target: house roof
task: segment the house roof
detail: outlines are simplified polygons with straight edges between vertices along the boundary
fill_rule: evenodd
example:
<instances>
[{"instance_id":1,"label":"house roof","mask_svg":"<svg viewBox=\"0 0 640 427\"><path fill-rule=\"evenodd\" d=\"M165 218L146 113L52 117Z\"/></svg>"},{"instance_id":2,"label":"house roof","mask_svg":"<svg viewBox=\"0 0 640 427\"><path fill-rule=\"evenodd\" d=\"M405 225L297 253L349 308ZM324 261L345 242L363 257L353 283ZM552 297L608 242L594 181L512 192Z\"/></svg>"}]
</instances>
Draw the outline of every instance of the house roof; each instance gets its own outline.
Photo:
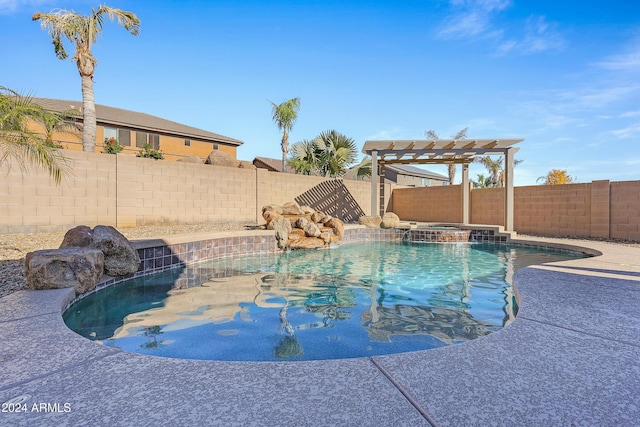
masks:
<instances>
[{"instance_id":1,"label":"house roof","mask_svg":"<svg viewBox=\"0 0 640 427\"><path fill-rule=\"evenodd\" d=\"M443 181L448 181L448 177L431 171L412 166L400 164L393 165L385 165L385 169L393 170L401 174L415 176L423 178L435 179Z\"/></svg>"},{"instance_id":2,"label":"house roof","mask_svg":"<svg viewBox=\"0 0 640 427\"><path fill-rule=\"evenodd\" d=\"M103 125L110 125L116 127L121 127L144 130L152 132L191 138L237 146L243 145L242 141L214 133L147 114L138 112L96 104L96 114L97 122ZM82 102L56 99L42 98L34 98L34 102L38 103L44 108L53 111L60 112L70 110L82 111Z\"/></svg>"},{"instance_id":3,"label":"house roof","mask_svg":"<svg viewBox=\"0 0 640 427\"><path fill-rule=\"evenodd\" d=\"M256 167L276 172L282 172L282 159L278 159L265 157L254 157L253 163ZM295 173L295 171L286 164L285 169L286 173Z\"/></svg>"}]
</instances>

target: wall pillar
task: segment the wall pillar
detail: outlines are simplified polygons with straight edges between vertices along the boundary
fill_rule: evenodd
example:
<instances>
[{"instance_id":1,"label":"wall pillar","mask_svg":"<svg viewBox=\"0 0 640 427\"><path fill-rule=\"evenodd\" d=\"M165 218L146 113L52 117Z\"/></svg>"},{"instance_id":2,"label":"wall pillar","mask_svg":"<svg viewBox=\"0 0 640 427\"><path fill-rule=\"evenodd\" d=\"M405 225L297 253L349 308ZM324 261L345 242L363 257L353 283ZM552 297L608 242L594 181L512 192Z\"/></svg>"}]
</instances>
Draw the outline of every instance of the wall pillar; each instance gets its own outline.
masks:
<instances>
[{"instance_id":1,"label":"wall pillar","mask_svg":"<svg viewBox=\"0 0 640 427\"><path fill-rule=\"evenodd\" d=\"M514 170L514 156L517 149L509 148L505 150L505 208L505 231L514 231L514 176L513 178Z\"/></svg>"},{"instance_id":2,"label":"wall pillar","mask_svg":"<svg viewBox=\"0 0 640 427\"><path fill-rule=\"evenodd\" d=\"M378 174L378 164L377 151L373 150L371 154L372 165L371 166L371 211L370 215L374 216L378 215L377 211L379 207L379 202L378 193L379 189Z\"/></svg>"},{"instance_id":3,"label":"wall pillar","mask_svg":"<svg viewBox=\"0 0 640 427\"><path fill-rule=\"evenodd\" d=\"M469 218L470 212L470 197L469 174L469 164L462 164L462 224L469 224L470 222Z\"/></svg>"},{"instance_id":4,"label":"wall pillar","mask_svg":"<svg viewBox=\"0 0 640 427\"><path fill-rule=\"evenodd\" d=\"M610 180L599 180L591 182L591 197L590 220L590 233L591 237L604 238L610 238Z\"/></svg>"}]
</instances>

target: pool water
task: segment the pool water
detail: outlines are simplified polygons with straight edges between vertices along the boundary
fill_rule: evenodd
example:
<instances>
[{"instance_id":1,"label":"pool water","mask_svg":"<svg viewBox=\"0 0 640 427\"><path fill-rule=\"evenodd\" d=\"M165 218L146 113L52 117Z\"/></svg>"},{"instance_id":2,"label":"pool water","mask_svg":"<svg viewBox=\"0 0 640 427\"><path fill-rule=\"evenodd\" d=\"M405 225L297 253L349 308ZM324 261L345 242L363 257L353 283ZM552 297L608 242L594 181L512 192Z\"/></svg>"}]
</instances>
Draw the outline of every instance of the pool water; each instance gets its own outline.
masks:
<instances>
[{"instance_id":1,"label":"pool water","mask_svg":"<svg viewBox=\"0 0 640 427\"><path fill-rule=\"evenodd\" d=\"M63 317L70 328L83 336L126 351L166 357L217 360L260 361L332 359L370 356L436 348L478 338L499 330L515 319L517 308L511 285L513 271L524 266L576 258L583 255L488 243L439 244L429 243L372 242L350 244L327 250L295 251L287 253L221 260L126 281L90 295L73 305Z\"/></svg>"}]
</instances>

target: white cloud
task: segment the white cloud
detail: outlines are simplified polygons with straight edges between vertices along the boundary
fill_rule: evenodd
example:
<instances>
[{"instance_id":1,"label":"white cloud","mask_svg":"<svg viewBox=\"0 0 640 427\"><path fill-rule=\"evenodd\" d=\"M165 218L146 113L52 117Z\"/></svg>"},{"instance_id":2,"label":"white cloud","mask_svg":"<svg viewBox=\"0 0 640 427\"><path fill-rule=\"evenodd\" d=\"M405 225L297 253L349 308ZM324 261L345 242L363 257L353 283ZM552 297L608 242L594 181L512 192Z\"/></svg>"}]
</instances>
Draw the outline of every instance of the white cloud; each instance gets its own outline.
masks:
<instances>
[{"instance_id":1,"label":"white cloud","mask_svg":"<svg viewBox=\"0 0 640 427\"><path fill-rule=\"evenodd\" d=\"M16 13L28 8L30 12L36 12L35 8L44 4L51 3L53 2L50 0L0 0L0 14L7 14L5 15Z\"/></svg>"},{"instance_id":2,"label":"white cloud","mask_svg":"<svg viewBox=\"0 0 640 427\"><path fill-rule=\"evenodd\" d=\"M454 10L437 32L438 37L445 39L459 39L481 37L496 37L500 35L501 31L492 30L493 24L493 14L508 8L511 4L511 0L452 0L451 4Z\"/></svg>"},{"instance_id":3,"label":"white cloud","mask_svg":"<svg viewBox=\"0 0 640 427\"><path fill-rule=\"evenodd\" d=\"M518 53L531 54L554 50L561 50L564 46L565 42L555 23L548 22L544 16L531 16L524 22L512 20L507 23L499 20L500 14L508 9L513 3L509 0L452 0L450 3L452 11L440 28L436 32L437 37L445 40L460 39L473 41L483 39L494 39L498 42L497 54ZM512 37L506 38L507 31L504 27L509 26L508 34Z\"/></svg>"},{"instance_id":4,"label":"white cloud","mask_svg":"<svg viewBox=\"0 0 640 427\"><path fill-rule=\"evenodd\" d=\"M596 64L600 67L605 69L617 71L640 71L640 44L637 43L636 46L632 47L628 52L610 56L603 61Z\"/></svg>"},{"instance_id":5,"label":"white cloud","mask_svg":"<svg viewBox=\"0 0 640 427\"><path fill-rule=\"evenodd\" d=\"M381 130L371 135L366 137L366 140L397 140L416 139L420 139L423 135L419 137L412 136L408 136L408 132L401 128L397 127L391 129Z\"/></svg>"},{"instance_id":6,"label":"white cloud","mask_svg":"<svg viewBox=\"0 0 640 427\"><path fill-rule=\"evenodd\" d=\"M620 139L631 139L640 140L640 123L638 123L627 127L611 131L612 135Z\"/></svg>"},{"instance_id":7,"label":"white cloud","mask_svg":"<svg viewBox=\"0 0 640 427\"><path fill-rule=\"evenodd\" d=\"M548 23L544 16L532 16L528 18L524 27L524 35L519 39L511 39L504 42L499 48L499 52L503 54L516 51L522 53L529 54L562 49L564 45L564 40L557 30L557 25L552 23Z\"/></svg>"},{"instance_id":8,"label":"white cloud","mask_svg":"<svg viewBox=\"0 0 640 427\"><path fill-rule=\"evenodd\" d=\"M639 117L640 115L640 110L635 110L637 111L630 111L620 114L619 118L626 118Z\"/></svg>"}]
</instances>

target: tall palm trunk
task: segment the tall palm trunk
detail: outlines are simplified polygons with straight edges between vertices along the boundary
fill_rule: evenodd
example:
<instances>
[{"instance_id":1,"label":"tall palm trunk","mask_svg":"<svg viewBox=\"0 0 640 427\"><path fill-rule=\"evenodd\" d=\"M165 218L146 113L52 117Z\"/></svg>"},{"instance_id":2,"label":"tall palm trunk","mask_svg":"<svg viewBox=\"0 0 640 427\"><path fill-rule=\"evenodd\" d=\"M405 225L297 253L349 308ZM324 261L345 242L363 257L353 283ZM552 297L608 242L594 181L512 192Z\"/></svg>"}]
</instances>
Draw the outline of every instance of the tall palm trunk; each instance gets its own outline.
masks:
<instances>
[{"instance_id":1,"label":"tall palm trunk","mask_svg":"<svg viewBox=\"0 0 640 427\"><path fill-rule=\"evenodd\" d=\"M96 145L96 114L94 97L93 84L91 76L83 75L81 72L82 86L83 110L83 122L82 139L83 151L88 152L94 152Z\"/></svg>"},{"instance_id":2,"label":"tall palm trunk","mask_svg":"<svg viewBox=\"0 0 640 427\"><path fill-rule=\"evenodd\" d=\"M281 144L282 154L282 172L285 173L286 171L286 156L289 150L288 135L286 131L284 131L282 140Z\"/></svg>"},{"instance_id":3,"label":"tall palm trunk","mask_svg":"<svg viewBox=\"0 0 640 427\"><path fill-rule=\"evenodd\" d=\"M454 164L449 164L448 167L448 173L449 181L449 185L453 185L454 183L456 171L456 165Z\"/></svg>"}]
</instances>

